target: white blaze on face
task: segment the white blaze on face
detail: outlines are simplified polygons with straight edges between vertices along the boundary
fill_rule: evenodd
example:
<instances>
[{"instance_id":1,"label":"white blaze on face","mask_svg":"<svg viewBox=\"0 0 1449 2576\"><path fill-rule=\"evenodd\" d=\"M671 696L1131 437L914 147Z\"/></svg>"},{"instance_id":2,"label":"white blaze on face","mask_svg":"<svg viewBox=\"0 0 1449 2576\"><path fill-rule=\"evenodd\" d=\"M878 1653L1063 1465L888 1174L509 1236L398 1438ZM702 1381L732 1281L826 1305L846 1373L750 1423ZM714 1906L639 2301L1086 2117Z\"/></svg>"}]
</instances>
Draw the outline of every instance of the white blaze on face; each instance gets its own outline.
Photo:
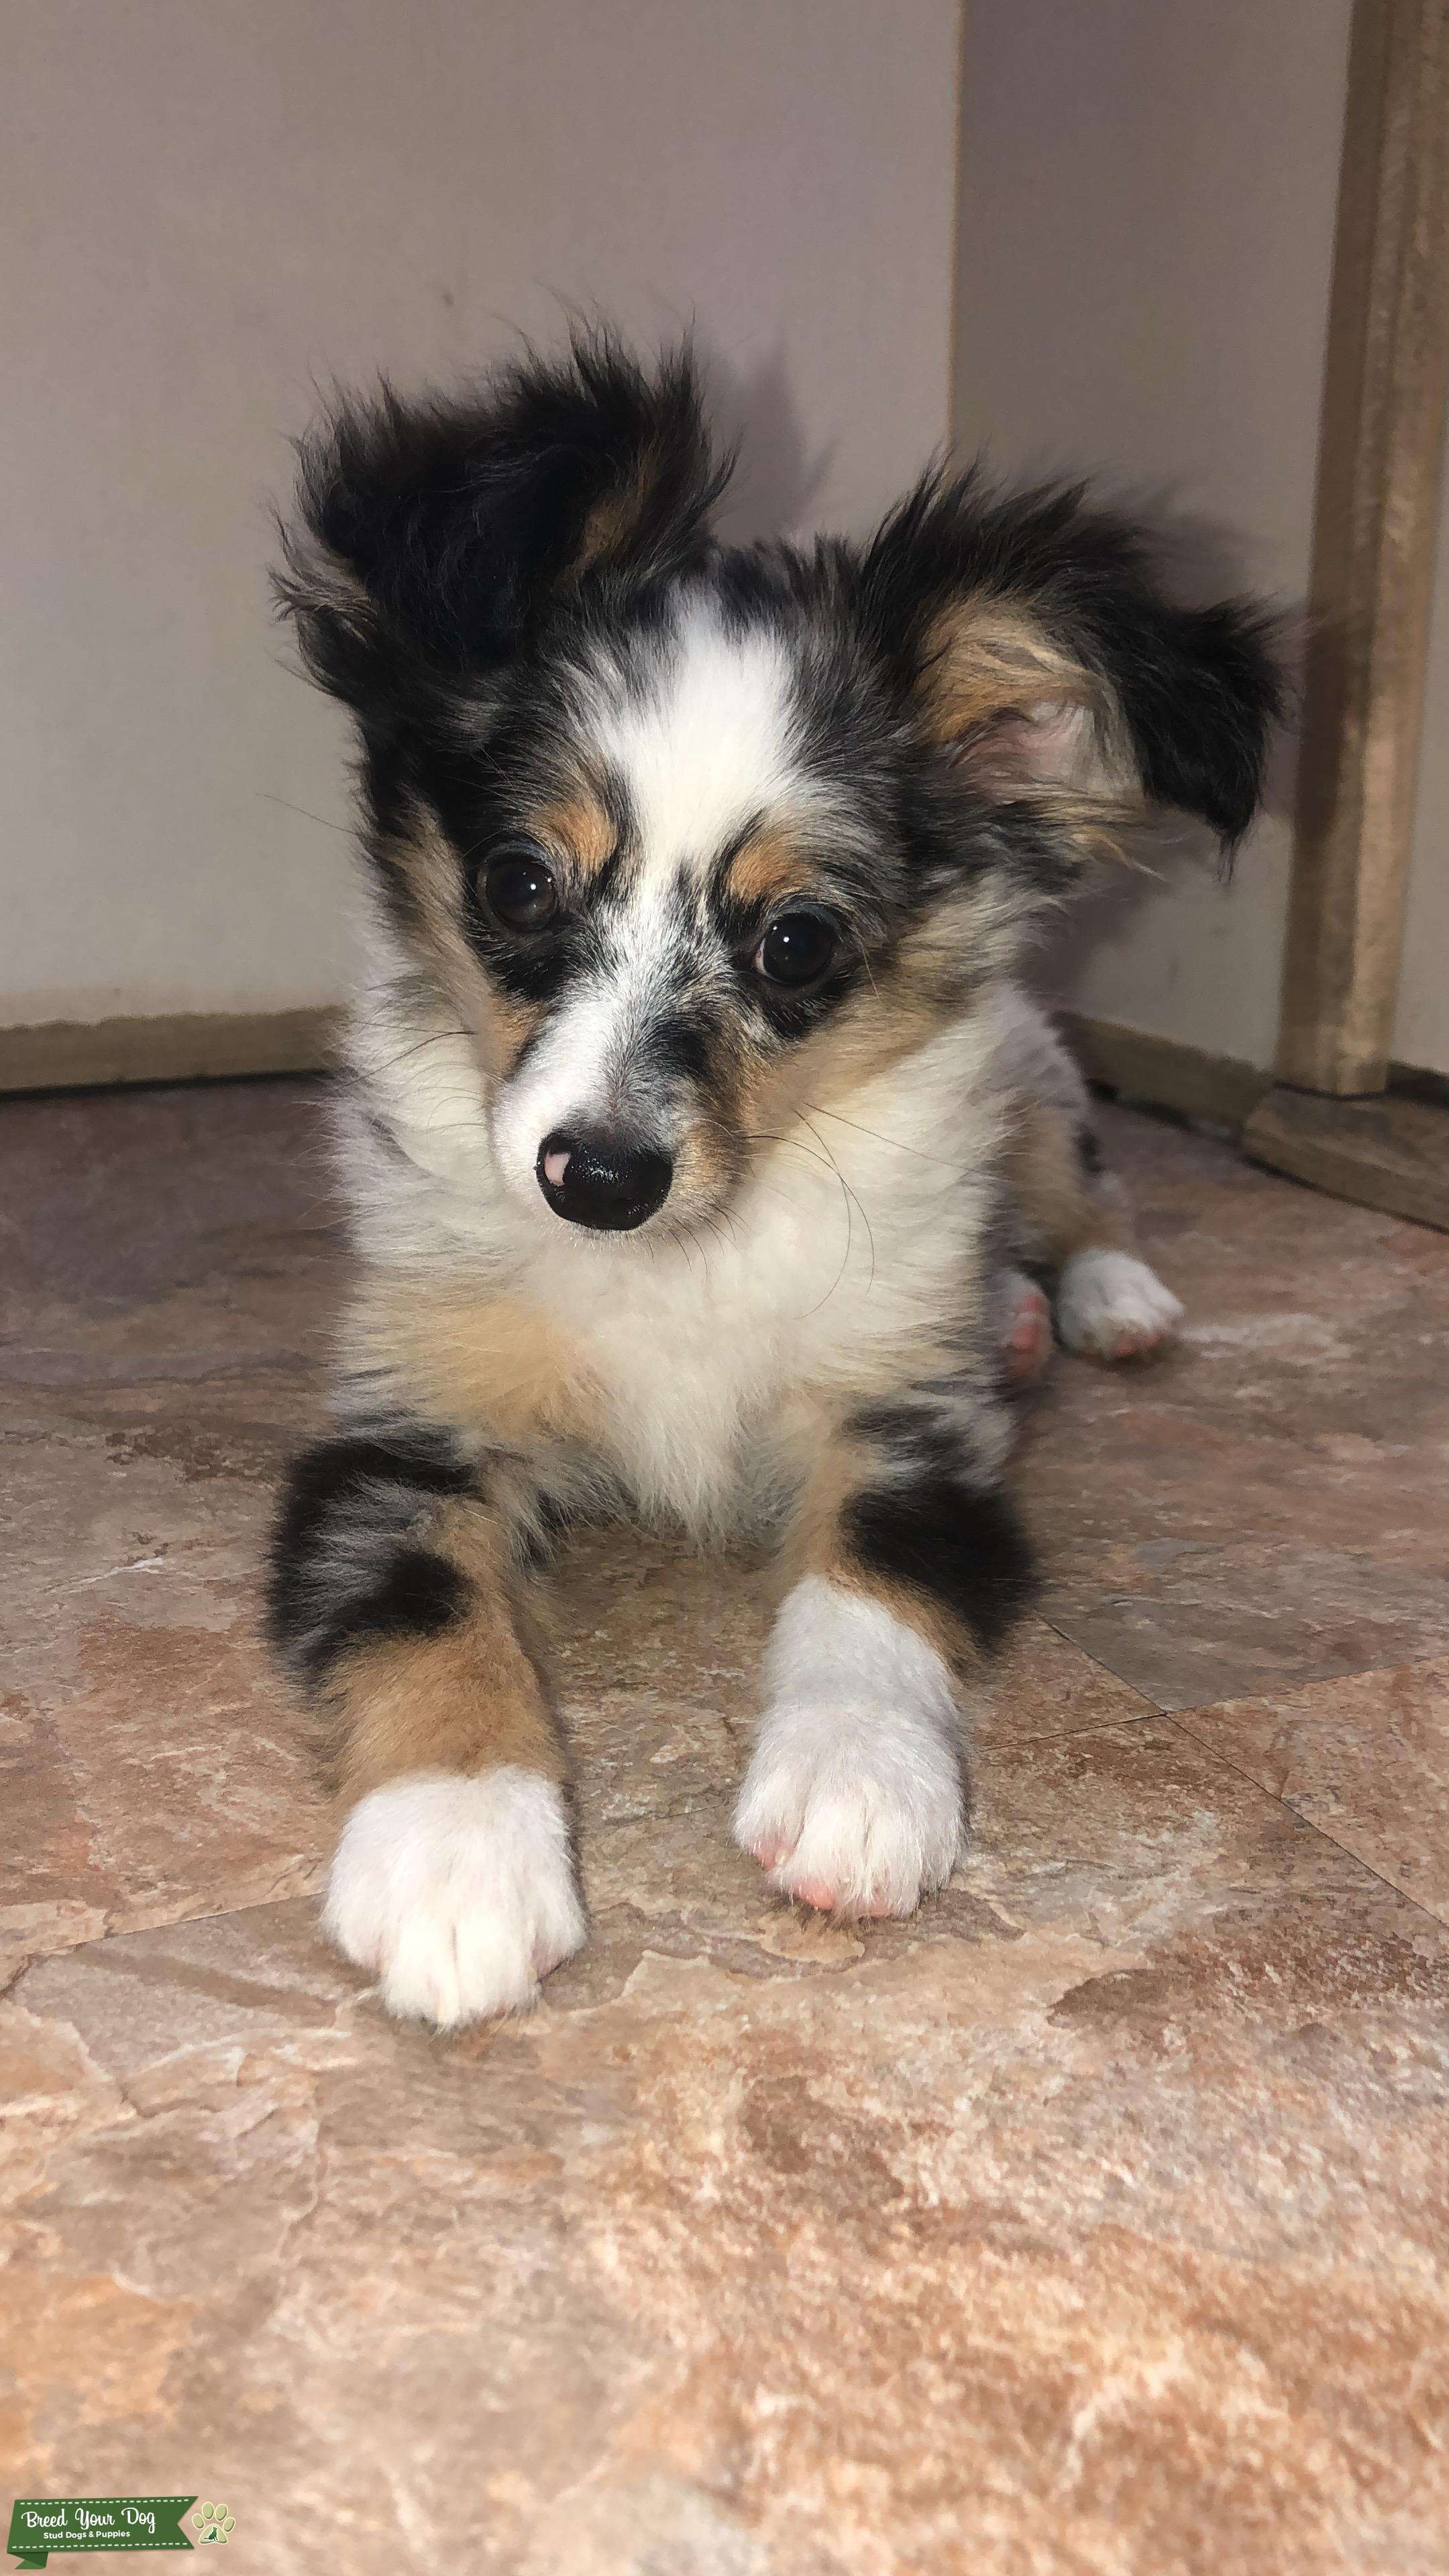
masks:
<instances>
[{"instance_id":1,"label":"white blaze on face","mask_svg":"<svg viewBox=\"0 0 1449 2576\"><path fill-rule=\"evenodd\" d=\"M670 1002L677 978L681 928L677 890L681 874L703 877L752 817L801 800L790 756L791 670L785 649L769 635L727 636L711 611L703 607L683 617L672 641L662 648L645 692L629 697L615 679L601 688L587 725L588 745L615 771L627 794L639 852L627 899L607 914L606 945L598 963L561 1001L516 1081L506 1086L494 1110L493 1141L506 1174L520 1192L536 1194L534 1178L541 1142L557 1129L606 1125L618 1110L632 1052ZM547 1159L546 1176L557 1186L565 1159L558 1152ZM661 1102L657 1141L671 1144ZM647 1103L630 1101L631 1123L637 1125Z\"/></svg>"},{"instance_id":2,"label":"white blaze on face","mask_svg":"<svg viewBox=\"0 0 1449 2576\"><path fill-rule=\"evenodd\" d=\"M754 814L777 807L795 785L790 743L791 665L783 645L770 634L729 635L704 605L683 618L672 646L664 650L647 695L615 700L597 722L598 747L626 783L647 873L657 869L671 876L682 867L704 871Z\"/></svg>"}]
</instances>

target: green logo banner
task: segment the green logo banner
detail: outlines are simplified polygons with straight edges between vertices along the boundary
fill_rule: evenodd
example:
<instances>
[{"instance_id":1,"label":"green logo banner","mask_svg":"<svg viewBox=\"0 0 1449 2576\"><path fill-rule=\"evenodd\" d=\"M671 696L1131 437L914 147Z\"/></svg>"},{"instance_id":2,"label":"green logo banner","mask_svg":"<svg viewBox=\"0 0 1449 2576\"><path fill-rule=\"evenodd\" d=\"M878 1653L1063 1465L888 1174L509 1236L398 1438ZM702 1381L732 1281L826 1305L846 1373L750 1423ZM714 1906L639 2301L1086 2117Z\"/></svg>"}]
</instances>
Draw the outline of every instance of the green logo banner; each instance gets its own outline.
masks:
<instances>
[{"instance_id":1,"label":"green logo banner","mask_svg":"<svg viewBox=\"0 0 1449 2576\"><path fill-rule=\"evenodd\" d=\"M23 2568L45 2568L49 2553L106 2552L171 2549L192 2550L193 2544L181 2527L183 2515L196 2499L191 2495L142 2495L56 2499L19 2497L13 2505L7 2549Z\"/></svg>"}]
</instances>

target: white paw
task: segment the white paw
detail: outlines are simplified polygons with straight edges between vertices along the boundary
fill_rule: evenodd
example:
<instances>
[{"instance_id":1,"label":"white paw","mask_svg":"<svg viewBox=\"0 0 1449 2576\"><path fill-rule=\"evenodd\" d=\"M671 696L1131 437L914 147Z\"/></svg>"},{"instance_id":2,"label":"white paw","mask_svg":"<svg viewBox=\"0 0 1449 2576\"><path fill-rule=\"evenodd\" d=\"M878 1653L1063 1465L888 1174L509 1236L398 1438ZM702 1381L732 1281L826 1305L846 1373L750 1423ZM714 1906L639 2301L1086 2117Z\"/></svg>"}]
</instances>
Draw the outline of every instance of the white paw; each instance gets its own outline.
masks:
<instances>
[{"instance_id":1,"label":"white paw","mask_svg":"<svg viewBox=\"0 0 1449 2576\"><path fill-rule=\"evenodd\" d=\"M1174 1334L1185 1313L1182 1305L1142 1260L1118 1250L1088 1249L1073 1255L1063 1267L1057 1291L1057 1329L1067 1349L1102 1360L1117 1361L1148 1356Z\"/></svg>"},{"instance_id":2,"label":"white paw","mask_svg":"<svg viewBox=\"0 0 1449 2576\"><path fill-rule=\"evenodd\" d=\"M1045 1292L1024 1272L1008 1268L998 1282L998 1334L1008 1380L1025 1383L1039 1376L1049 1361L1053 1346L1051 1309Z\"/></svg>"},{"instance_id":3,"label":"white paw","mask_svg":"<svg viewBox=\"0 0 1449 2576\"><path fill-rule=\"evenodd\" d=\"M965 1821L952 1686L944 1662L918 1633L877 1604L814 1577L796 1586L783 1610L768 1659L775 1688L738 1803L733 1831L741 1846L759 1860L778 1892L825 1910L856 1916L906 1915L951 1875Z\"/></svg>"},{"instance_id":4,"label":"white paw","mask_svg":"<svg viewBox=\"0 0 1449 2576\"><path fill-rule=\"evenodd\" d=\"M347 1818L333 1862L323 1919L326 1932L349 1959L378 1976L386 2009L448 2027L532 2005L542 1977L582 1945L586 1926L574 1878L565 1808L558 1786L533 1771L505 1766L480 1775L429 1773L410 1776L365 1795Z\"/></svg>"}]
</instances>

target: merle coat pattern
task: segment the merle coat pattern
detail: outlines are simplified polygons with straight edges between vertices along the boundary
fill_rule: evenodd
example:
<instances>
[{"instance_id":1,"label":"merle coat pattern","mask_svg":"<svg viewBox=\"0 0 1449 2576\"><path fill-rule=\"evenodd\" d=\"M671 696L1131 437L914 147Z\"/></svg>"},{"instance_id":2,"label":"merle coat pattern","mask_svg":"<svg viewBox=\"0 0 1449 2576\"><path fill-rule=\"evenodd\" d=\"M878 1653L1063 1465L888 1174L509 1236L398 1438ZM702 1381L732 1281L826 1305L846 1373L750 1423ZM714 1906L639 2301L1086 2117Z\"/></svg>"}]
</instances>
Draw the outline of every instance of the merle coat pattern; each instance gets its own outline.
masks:
<instances>
[{"instance_id":1,"label":"merle coat pattern","mask_svg":"<svg viewBox=\"0 0 1449 2576\"><path fill-rule=\"evenodd\" d=\"M326 1919L393 2009L445 2025L523 2005L586 1934L557 1728L529 1599L569 1518L604 1511L774 1534L782 1592L735 1832L785 1896L852 1915L907 1913L951 1872L965 1823L960 1727L983 1668L1031 1591L1031 1554L1004 1486L1012 1384L1059 1338L1101 1359L1152 1350L1180 1309L1131 1248L1078 1078L1016 977L1032 929L1148 804L1185 808L1232 843L1254 814L1277 689L1261 620L1243 606L1173 607L1133 530L1069 489L1003 497L970 473L930 472L868 542L719 548L709 522L722 484L687 354L645 372L601 334L453 400L345 404L306 448L282 588L310 670L354 715L372 923L337 1129L359 1256L327 1436L297 1465L275 1543L270 1603L276 1640L329 1722L342 1818Z\"/></svg>"}]
</instances>

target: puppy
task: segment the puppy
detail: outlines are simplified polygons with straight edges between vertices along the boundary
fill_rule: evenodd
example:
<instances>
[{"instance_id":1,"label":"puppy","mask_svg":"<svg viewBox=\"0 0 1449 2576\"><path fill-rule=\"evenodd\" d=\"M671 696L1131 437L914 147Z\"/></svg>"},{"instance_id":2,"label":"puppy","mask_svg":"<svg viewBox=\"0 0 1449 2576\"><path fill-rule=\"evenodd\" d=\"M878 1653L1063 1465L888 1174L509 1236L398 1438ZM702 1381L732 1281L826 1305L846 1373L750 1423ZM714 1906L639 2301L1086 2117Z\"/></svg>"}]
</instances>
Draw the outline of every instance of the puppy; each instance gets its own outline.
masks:
<instances>
[{"instance_id":1,"label":"puppy","mask_svg":"<svg viewBox=\"0 0 1449 2576\"><path fill-rule=\"evenodd\" d=\"M343 1813L325 1920L392 2010L447 2026L523 2006L586 1937L559 1739L529 1602L551 1540L572 1519L604 1512L776 1534L782 1593L734 1832L782 1895L850 1916L907 1915L949 1876L963 1835L962 1703L1031 1591L1031 1555L1001 1481L1010 1441L1009 1382L1042 1354L1050 1281L1061 1341L1102 1359L1150 1351L1181 1310L1131 1248L1074 1069L1015 979L1026 940L1147 804L1184 808L1233 842L1254 814L1277 685L1261 619L1236 605L1184 612L1163 598L1135 533L1065 489L1002 498L969 474L929 473L864 544L718 546L709 525L722 485L687 353L645 372L601 334L459 398L344 405L306 448L281 590L309 670L354 716L372 925L338 1126L360 1264L333 1394L335 1428L297 1463L273 1547L272 1632L330 1723Z\"/></svg>"}]
</instances>

